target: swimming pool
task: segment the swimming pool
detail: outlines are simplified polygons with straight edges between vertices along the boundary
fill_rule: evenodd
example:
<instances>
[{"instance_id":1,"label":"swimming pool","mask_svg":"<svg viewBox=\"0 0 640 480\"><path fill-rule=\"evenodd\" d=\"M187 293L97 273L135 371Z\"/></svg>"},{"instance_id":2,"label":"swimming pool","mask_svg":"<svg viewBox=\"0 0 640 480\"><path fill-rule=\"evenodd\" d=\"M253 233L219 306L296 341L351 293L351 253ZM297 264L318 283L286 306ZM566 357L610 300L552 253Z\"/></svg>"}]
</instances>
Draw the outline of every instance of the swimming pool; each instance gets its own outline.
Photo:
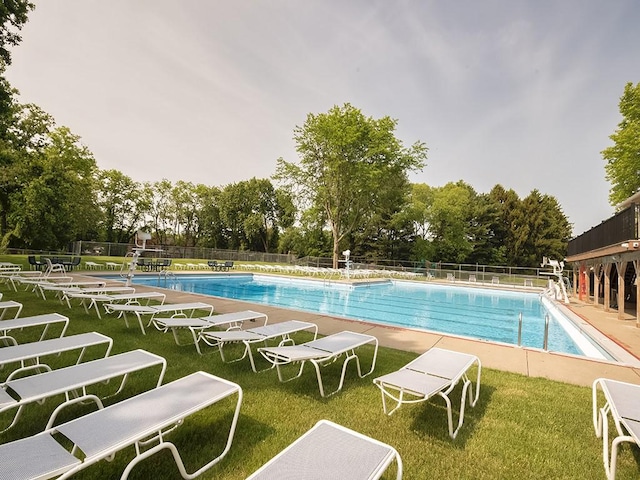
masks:
<instances>
[{"instance_id":1,"label":"swimming pool","mask_svg":"<svg viewBox=\"0 0 640 480\"><path fill-rule=\"evenodd\" d=\"M548 350L597 358L609 358L547 299L535 293L441 285L432 283L383 281L350 284L247 274L211 275L179 275L166 277L135 275L134 283L239 300L285 308L410 328L420 329L509 344L518 344L519 315L522 315L521 346L542 348L544 340L545 316L549 317Z\"/></svg>"}]
</instances>

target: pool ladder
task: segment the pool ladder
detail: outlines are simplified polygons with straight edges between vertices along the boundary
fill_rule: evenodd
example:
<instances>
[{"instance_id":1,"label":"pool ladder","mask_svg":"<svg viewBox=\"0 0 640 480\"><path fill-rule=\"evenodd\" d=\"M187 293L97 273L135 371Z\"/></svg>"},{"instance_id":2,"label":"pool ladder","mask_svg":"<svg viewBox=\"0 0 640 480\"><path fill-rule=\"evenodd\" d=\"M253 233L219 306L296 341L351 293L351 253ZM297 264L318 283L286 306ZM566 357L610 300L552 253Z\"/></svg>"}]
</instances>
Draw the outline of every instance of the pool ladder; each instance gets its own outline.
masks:
<instances>
[{"instance_id":1,"label":"pool ladder","mask_svg":"<svg viewBox=\"0 0 640 480\"><path fill-rule=\"evenodd\" d=\"M543 350L548 352L548 344L549 322L549 316L548 313L545 317L545 324L543 340ZM518 336L517 345L522 347L522 330L523 320L522 313L519 313L519 317Z\"/></svg>"}]
</instances>

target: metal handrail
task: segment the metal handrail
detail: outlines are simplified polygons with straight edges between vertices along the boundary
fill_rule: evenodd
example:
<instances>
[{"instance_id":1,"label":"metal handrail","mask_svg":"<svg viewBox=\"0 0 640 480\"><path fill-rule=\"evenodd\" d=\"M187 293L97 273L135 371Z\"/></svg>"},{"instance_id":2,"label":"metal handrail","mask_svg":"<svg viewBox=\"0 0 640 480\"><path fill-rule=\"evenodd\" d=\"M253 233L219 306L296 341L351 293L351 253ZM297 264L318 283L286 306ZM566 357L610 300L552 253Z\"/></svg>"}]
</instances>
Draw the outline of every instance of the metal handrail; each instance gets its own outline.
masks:
<instances>
[{"instance_id":1,"label":"metal handrail","mask_svg":"<svg viewBox=\"0 0 640 480\"><path fill-rule=\"evenodd\" d=\"M549 323L549 316L548 313L545 317L545 325L543 337L543 350L548 352L548 345ZM523 316L521 311L518 316L518 333L517 346L522 347L522 336Z\"/></svg>"}]
</instances>

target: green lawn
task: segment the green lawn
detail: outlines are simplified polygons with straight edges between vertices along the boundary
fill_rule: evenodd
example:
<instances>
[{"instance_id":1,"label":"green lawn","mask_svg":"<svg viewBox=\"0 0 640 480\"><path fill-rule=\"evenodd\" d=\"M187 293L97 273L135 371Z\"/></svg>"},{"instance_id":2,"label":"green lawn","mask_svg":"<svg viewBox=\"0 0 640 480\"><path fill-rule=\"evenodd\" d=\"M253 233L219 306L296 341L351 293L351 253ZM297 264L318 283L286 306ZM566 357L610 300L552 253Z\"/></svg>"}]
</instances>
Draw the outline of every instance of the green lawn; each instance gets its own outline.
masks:
<instances>
[{"instance_id":1,"label":"green lawn","mask_svg":"<svg viewBox=\"0 0 640 480\"><path fill-rule=\"evenodd\" d=\"M253 374L247 361L224 365L215 351L200 357L192 346L176 346L172 336L150 329L145 337L134 324L128 330L121 319L111 318L100 320L94 315L87 315L81 307L68 309L56 300L41 301L31 292L13 292L4 284L4 300L12 299L24 303L23 316L57 311L71 318L67 335L94 330L114 338L114 353L141 347L164 357L168 363L165 383L200 369L238 383L245 392L236 434L230 452L222 461L199 478L242 480L321 419L329 419L394 446L403 458L405 479L526 479L577 479L605 477L601 456L602 442L594 436L591 417L591 389L487 369L483 369L480 399L475 408L468 408L464 424L456 440L450 440L447 431L446 411L441 400L403 407L390 417L383 414L379 391L372 383L373 377L395 370L414 358L414 354L386 348L380 349L375 373L363 379L358 379L352 364L343 391L326 399L320 397L314 372L308 367L300 379L280 385L274 370ZM221 451L232 413L234 399L229 399L188 420L168 437L178 445L189 471L194 470ZM29 405L17 426L0 435L2 443L41 431L56 402L49 400L43 405ZM164 453L136 468L130 478L149 479L179 478L169 453ZM118 454L113 462L103 462L86 470L75 478L117 478L133 455L133 448ZM617 479L638 478L640 453L627 445L623 447L619 460ZM105 402L112 403L151 386L156 371L133 375L122 394ZM328 383L338 378L340 365L332 365L323 371ZM66 413L76 415L90 410L90 406L79 406ZM72 360L68 356L51 359L56 366ZM362 360L365 366L370 360L372 349L367 349ZM393 466L384 478L396 478ZM23 331L21 341L30 340ZM7 373L6 368L0 375L4 379Z\"/></svg>"}]
</instances>

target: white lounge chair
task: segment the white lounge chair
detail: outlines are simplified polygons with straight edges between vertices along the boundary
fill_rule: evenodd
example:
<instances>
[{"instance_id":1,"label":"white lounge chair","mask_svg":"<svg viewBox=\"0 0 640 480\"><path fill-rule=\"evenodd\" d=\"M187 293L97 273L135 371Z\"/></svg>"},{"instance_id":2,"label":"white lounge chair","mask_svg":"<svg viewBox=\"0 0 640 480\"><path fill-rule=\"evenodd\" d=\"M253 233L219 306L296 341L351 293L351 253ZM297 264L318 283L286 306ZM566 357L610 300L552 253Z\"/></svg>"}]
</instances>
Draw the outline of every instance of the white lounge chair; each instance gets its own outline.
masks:
<instances>
[{"instance_id":1,"label":"white lounge chair","mask_svg":"<svg viewBox=\"0 0 640 480\"><path fill-rule=\"evenodd\" d=\"M396 480L402 479L403 467L401 457L393 447L374 439L327 420L322 420L246 479L249 480L294 479L315 480L335 479L366 480L379 479L395 459L396 463Z\"/></svg>"},{"instance_id":2,"label":"white lounge chair","mask_svg":"<svg viewBox=\"0 0 640 480\"><path fill-rule=\"evenodd\" d=\"M41 278L44 272L40 271L14 271L12 272L0 272L0 281L6 284L9 284L14 291L17 291L17 285L21 279L32 279Z\"/></svg>"},{"instance_id":3,"label":"white lounge chair","mask_svg":"<svg viewBox=\"0 0 640 480\"><path fill-rule=\"evenodd\" d=\"M119 312L124 319L127 327L129 326L127 317L127 313L132 313L136 315L140 327L143 334L146 334L142 317L144 315L150 315L150 324L153 320L155 315L164 313L168 313L174 316L188 317L192 317L196 310L202 310L208 311L209 315L213 314L214 309L213 305L201 302L192 302L190 303L167 304L157 305L147 305L123 304L111 303L105 304L105 309L108 313Z\"/></svg>"},{"instance_id":4,"label":"white lounge chair","mask_svg":"<svg viewBox=\"0 0 640 480\"><path fill-rule=\"evenodd\" d=\"M265 326L268 321L268 316L263 313L250 310L193 318L176 316L168 318L153 316L150 323L154 325L157 329L165 333L170 329L177 345L183 345L178 338L178 331L182 329L188 329L190 332L198 353L202 353L199 346L200 339L200 333L204 330L213 328L240 329L245 322L255 322L262 319Z\"/></svg>"},{"instance_id":5,"label":"white lounge chair","mask_svg":"<svg viewBox=\"0 0 640 480\"><path fill-rule=\"evenodd\" d=\"M113 304L117 303L141 305L141 301L148 305L152 300L157 301L163 304L166 298L166 294L159 292L117 292L113 291L91 292L82 292L70 290L65 292L64 298L66 299L68 307L71 308L71 299L80 299L82 305L88 314L93 307L95 310L98 318L102 318L100 313L99 304ZM122 288L131 288L129 287L119 287Z\"/></svg>"},{"instance_id":6,"label":"white lounge chair","mask_svg":"<svg viewBox=\"0 0 640 480\"><path fill-rule=\"evenodd\" d=\"M369 375L374 370L377 356L378 342L377 337L348 331L344 331L298 345L292 345L277 347L262 347L258 349L265 359L277 368L279 381L284 382L289 381L301 376L306 362L310 362L315 368L321 396L323 397L335 394L342 389L348 364L352 360L356 361L359 378ZM338 388L329 395L325 395L320 368L334 362L344 356L343 366ZM356 349L367 344L374 344L374 350L371 368L367 373L362 375L359 358L356 353ZM281 366L300 363L299 374L287 379L282 378Z\"/></svg>"},{"instance_id":7,"label":"white lounge chair","mask_svg":"<svg viewBox=\"0 0 640 480\"><path fill-rule=\"evenodd\" d=\"M602 378L595 380L592 387L593 403L593 422L596 436L603 438L603 461L606 475L609 480L613 480L616 475L617 459L619 446L624 443L632 443L640 447L640 385ZM609 413L614 423L617 435L611 443L611 453L609 457ZM602 407L598 407L598 391L599 387L604 394L605 402Z\"/></svg>"},{"instance_id":8,"label":"white lounge chair","mask_svg":"<svg viewBox=\"0 0 640 480\"><path fill-rule=\"evenodd\" d=\"M294 333L306 330L312 330L314 340L316 339L318 330L317 324L295 320L290 320L284 322L243 330L234 330L218 331L204 330L200 332L199 339L211 346L218 347L223 362L226 362L223 349L226 344L243 343L245 347L242 356L231 361L238 361L243 359L248 356L253 371L257 372L254 359L252 353L252 345L256 343L263 343L266 347L267 341L275 339L280 339L278 346L283 346L289 344L296 344L291 337ZM200 354L201 352L197 341L195 346Z\"/></svg>"},{"instance_id":9,"label":"white lounge chair","mask_svg":"<svg viewBox=\"0 0 640 480\"><path fill-rule=\"evenodd\" d=\"M62 330L58 336L63 337L68 326L69 318L57 313L51 313L27 317L17 318L10 320L4 320L0 322L0 340L15 345L19 344L16 340L10 333L16 330L21 330L31 327L44 327L43 331L40 337L39 341L44 340L48 332L50 326L57 324L62 324Z\"/></svg>"},{"instance_id":10,"label":"white lounge chair","mask_svg":"<svg viewBox=\"0 0 640 480\"><path fill-rule=\"evenodd\" d=\"M49 371L52 369L46 364L41 362L42 357L58 354L64 352L76 350L81 350L76 364L80 364L88 347L101 346L106 346L105 357L109 355L113 342L111 338L96 332L90 332L81 334L29 343L22 344L0 348L0 369L9 364L16 363L20 363L20 367L15 370L23 372L32 370L37 371L44 370Z\"/></svg>"},{"instance_id":11,"label":"white lounge chair","mask_svg":"<svg viewBox=\"0 0 640 480\"><path fill-rule=\"evenodd\" d=\"M473 355L437 348L432 348L415 359L401 369L373 380L374 384L380 388L382 394L383 410L389 416L403 404L422 402L426 401L435 395L442 396L447 406L449 433L454 440L463 423L465 406L467 394L471 407L475 406L479 396L481 372L481 364L479 358ZM452 408L449 395L462 380L461 404L458 424L454 431L452 415ZM467 374L473 364L477 365L477 374L476 389L474 398L472 383ZM387 396L398 404L389 411L386 402Z\"/></svg>"},{"instance_id":12,"label":"white lounge chair","mask_svg":"<svg viewBox=\"0 0 640 480\"><path fill-rule=\"evenodd\" d=\"M456 280L456 278L454 274L452 273L447 273L447 281L452 281L452 282Z\"/></svg>"},{"instance_id":13,"label":"white lounge chair","mask_svg":"<svg viewBox=\"0 0 640 480\"><path fill-rule=\"evenodd\" d=\"M160 366L160 371L156 387L161 385L166 369L166 362L164 358L142 350L136 350L34 375L17 379L9 378L0 387L0 413L11 410L16 409L12 423L2 431L7 430L15 424L26 405L36 402L40 404L50 397L65 394L65 400L54 410L49 421L47 428L54 424L57 416L64 408L80 402L93 401L100 408L104 408L101 400L96 394L87 394L87 387L122 377L120 384L116 392L108 396L114 396L121 392L130 374L145 369Z\"/></svg>"},{"instance_id":14,"label":"white lounge chair","mask_svg":"<svg viewBox=\"0 0 640 480\"><path fill-rule=\"evenodd\" d=\"M46 300L46 291L54 292L57 297L63 301L63 296L64 292L72 289L89 288L104 288L107 282L103 280L93 281L88 281L70 280L72 281L52 282L43 282L37 283L34 285L44 300Z\"/></svg>"},{"instance_id":15,"label":"white lounge chair","mask_svg":"<svg viewBox=\"0 0 640 480\"><path fill-rule=\"evenodd\" d=\"M16 312L13 318L17 318L21 312L23 307L21 303L11 300L7 301L0 301L0 321L4 319L7 311L15 308Z\"/></svg>"},{"instance_id":16,"label":"white lounge chair","mask_svg":"<svg viewBox=\"0 0 640 480\"><path fill-rule=\"evenodd\" d=\"M197 372L170 383L49 429L42 433L16 441L0 445L0 461L3 478L18 480L47 479L51 478L66 479L87 467L105 459L109 460L119 451L135 445L135 455L123 472L121 478L126 479L134 467L143 460L165 449L171 452L182 477L186 479L195 478L220 461L229 451L234 435L242 399L242 390L239 385L203 372ZM237 401L224 449L214 458L193 473L188 473L176 446L166 439L168 432L181 425L185 418L235 394ZM57 432L74 445L70 452L58 442ZM201 435L201 439L217 436L220 432L213 432L208 435ZM152 444L156 445L143 450L140 446Z\"/></svg>"},{"instance_id":17,"label":"white lounge chair","mask_svg":"<svg viewBox=\"0 0 640 480\"><path fill-rule=\"evenodd\" d=\"M135 293L135 287L130 287L117 285L113 286L105 286L99 287L71 287L63 289L60 299L62 303L66 302L68 307L71 308L70 300L74 294L91 296L92 295L106 295L129 294ZM87 297L80 296L81 301L80 304L85 306L85 300Z\"/></svg>"}]
</instances>

